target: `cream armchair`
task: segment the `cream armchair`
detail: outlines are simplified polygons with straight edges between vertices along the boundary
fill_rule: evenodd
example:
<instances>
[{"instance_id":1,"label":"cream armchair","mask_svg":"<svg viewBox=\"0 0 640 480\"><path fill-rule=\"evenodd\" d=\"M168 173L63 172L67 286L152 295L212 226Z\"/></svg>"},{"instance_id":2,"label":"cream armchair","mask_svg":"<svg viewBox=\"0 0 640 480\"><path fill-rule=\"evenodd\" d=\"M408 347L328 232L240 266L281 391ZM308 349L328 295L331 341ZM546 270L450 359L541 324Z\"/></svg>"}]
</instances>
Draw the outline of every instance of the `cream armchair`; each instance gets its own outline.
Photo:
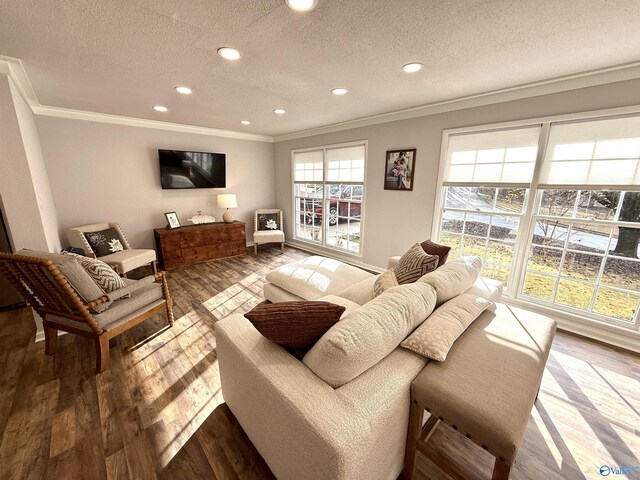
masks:
<instances>
[{"instance_id":1,"label":"cream armchair","mask_svg":"<svg viewBox=\"0 0 640 480\"><path fill-rule=\"evenodd\" d=\"M254 233L253 237L254 245L254 254L257 254L257 246L261 244L272 243L280 243L282 252L284 253L284 247L285 237L283 229L282 211L278 209L260 209L255 211L254 218Z\"/></svg>"},{"instance_id":2,"label":"cream armchair","mask_svg":"<svg viewBox=\"0 0 640 480\"><path fill-rule=\"evenodd\" d=\"M80 248L85 251L85 256L96 258L96 254L85 237L85 233L97 232L111 228L115 229L118 234L121 243L124 249L120 251L100 257L100 260L108 264L120 274L126 277L128 272L147 264L151 264L154 274L157 272L156 261L156 252L152 249L132 249L119 224L110 222L112 223L97 223L68 229L65 231L69 244L73 247Z\"/></svg>"}]
</instances>

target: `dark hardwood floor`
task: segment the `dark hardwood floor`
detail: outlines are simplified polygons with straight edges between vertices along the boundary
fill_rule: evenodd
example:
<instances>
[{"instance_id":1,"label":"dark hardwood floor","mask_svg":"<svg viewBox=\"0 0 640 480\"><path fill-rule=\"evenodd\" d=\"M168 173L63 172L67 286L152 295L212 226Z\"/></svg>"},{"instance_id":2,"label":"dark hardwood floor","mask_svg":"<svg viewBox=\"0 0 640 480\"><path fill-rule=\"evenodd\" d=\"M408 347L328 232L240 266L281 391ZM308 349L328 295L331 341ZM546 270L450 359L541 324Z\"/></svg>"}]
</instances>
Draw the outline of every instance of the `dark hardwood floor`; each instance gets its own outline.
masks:
<instances>
[{"instance_id":1,"label":"dark hardwood floor","mask_svg":"<svg viewBox=\"0 0 640 480\"><path fill-rule=\"evenodd\" d=\"M94 374L94 345L85 339L67 334L59 339L58 353L54 357L45 356L43 343L34 343L35 329L28 308L0 313L0 478L105 479L269 479L274 477L222 400L216 354L216 340L211 326L232 312L246 312L262 300L263 275L275 267L307 255L290 247L281 256L278 249L261 249L257 257L252 255L210 262L169 272L168 276L175 305L176 324L169 330L163 317L157 316L117 338L111 347L111 369L101 375ZM538 400L531 415L525 439L512 474L513 479L565 479L600 478L599 466L640 466L640 356L560 332L556 337ZM470 473L470 478L490 478L492 456L446 427L439 427L429 445L459 461ZM448 477L420 456L415 479L439 479Z\"/></svg>"}]
</instances>

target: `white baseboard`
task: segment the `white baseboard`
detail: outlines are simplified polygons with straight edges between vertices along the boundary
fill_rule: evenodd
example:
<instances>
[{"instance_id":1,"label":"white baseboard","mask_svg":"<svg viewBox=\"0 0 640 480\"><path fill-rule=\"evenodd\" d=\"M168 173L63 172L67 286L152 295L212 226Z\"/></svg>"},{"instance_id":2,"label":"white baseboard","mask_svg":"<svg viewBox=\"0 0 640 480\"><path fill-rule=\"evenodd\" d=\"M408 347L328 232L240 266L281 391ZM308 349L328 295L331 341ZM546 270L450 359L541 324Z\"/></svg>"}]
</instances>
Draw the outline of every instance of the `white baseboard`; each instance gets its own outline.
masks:
<instances>
[{"instance_id":1,"label":"white baseboard","mask_svg":"<svg viewBox=\"0 0 640 480\"><path fill-rule=\"evenodd\" d=\"M340 261L374 273L381 273L386 270L366 263L365 263L360 260L349 255L342 255L338 252L332 249L328 249L307 244L302 242L298 242L289 240L285 242L285 245L311 253L335 259Z\"/></svg>"}]
</instances>

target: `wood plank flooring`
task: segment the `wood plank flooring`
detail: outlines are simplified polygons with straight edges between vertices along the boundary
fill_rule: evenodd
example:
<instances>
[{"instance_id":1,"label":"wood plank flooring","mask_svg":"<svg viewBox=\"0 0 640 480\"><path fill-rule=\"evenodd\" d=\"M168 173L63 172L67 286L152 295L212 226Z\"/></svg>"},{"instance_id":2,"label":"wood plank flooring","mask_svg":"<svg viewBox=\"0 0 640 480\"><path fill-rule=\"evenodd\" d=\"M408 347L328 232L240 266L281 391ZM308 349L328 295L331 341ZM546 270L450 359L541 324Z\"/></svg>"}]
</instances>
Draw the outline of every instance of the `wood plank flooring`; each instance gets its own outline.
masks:
<instances>
[{"instance_id":1,"label":"wood plank flooring","mask_svg":"<svg viewBox=\"0 0 640 480\"><path fill-rule=\"evenodd\" d=\"M110 369L101 375L94 374L94 344L72 334L61 337L56 356L44 356L44 343L34 343L35 330L28 308L0 313L0 479L48 478L55 479L273 479L273 475L225 404L221 395L213 324L233 312L246 312L262 300L263 277L269 270L307 255L289 247L281 256L278 249L261 248L258 254L210 262L169 272L168 278L175 305L176 324L169 330L163 317L157 316L112 341ZM640 356L560 332L555 340L539 398L535 406L511 479L563 479L600 478L599 466L640 466ZM435 449L459 461L472 478L490 478L492 456L446 427L441 425L428 443ZM415 479L442 479L448 477L420 455Z\"/></svg>"}]
</instances>

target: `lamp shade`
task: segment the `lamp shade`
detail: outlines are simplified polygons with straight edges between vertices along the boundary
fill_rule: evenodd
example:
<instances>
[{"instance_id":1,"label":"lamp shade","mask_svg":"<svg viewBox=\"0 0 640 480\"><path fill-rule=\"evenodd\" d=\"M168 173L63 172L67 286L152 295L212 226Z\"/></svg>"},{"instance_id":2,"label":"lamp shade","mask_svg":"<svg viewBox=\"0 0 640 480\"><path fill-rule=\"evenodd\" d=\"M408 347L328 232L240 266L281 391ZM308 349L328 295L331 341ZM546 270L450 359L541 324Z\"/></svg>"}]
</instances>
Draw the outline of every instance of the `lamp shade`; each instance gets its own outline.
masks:
<instances>
[{"instance_id":1,"label":"lamp shade","mask_svg":"<svg viewBox=\"0 0 640 480\"><path fill-rule=\"evenodd\" d=\"M218 208L237 208L237 199L235 194L218 194L217 199Z\"/></svg>"}]
</instances>

